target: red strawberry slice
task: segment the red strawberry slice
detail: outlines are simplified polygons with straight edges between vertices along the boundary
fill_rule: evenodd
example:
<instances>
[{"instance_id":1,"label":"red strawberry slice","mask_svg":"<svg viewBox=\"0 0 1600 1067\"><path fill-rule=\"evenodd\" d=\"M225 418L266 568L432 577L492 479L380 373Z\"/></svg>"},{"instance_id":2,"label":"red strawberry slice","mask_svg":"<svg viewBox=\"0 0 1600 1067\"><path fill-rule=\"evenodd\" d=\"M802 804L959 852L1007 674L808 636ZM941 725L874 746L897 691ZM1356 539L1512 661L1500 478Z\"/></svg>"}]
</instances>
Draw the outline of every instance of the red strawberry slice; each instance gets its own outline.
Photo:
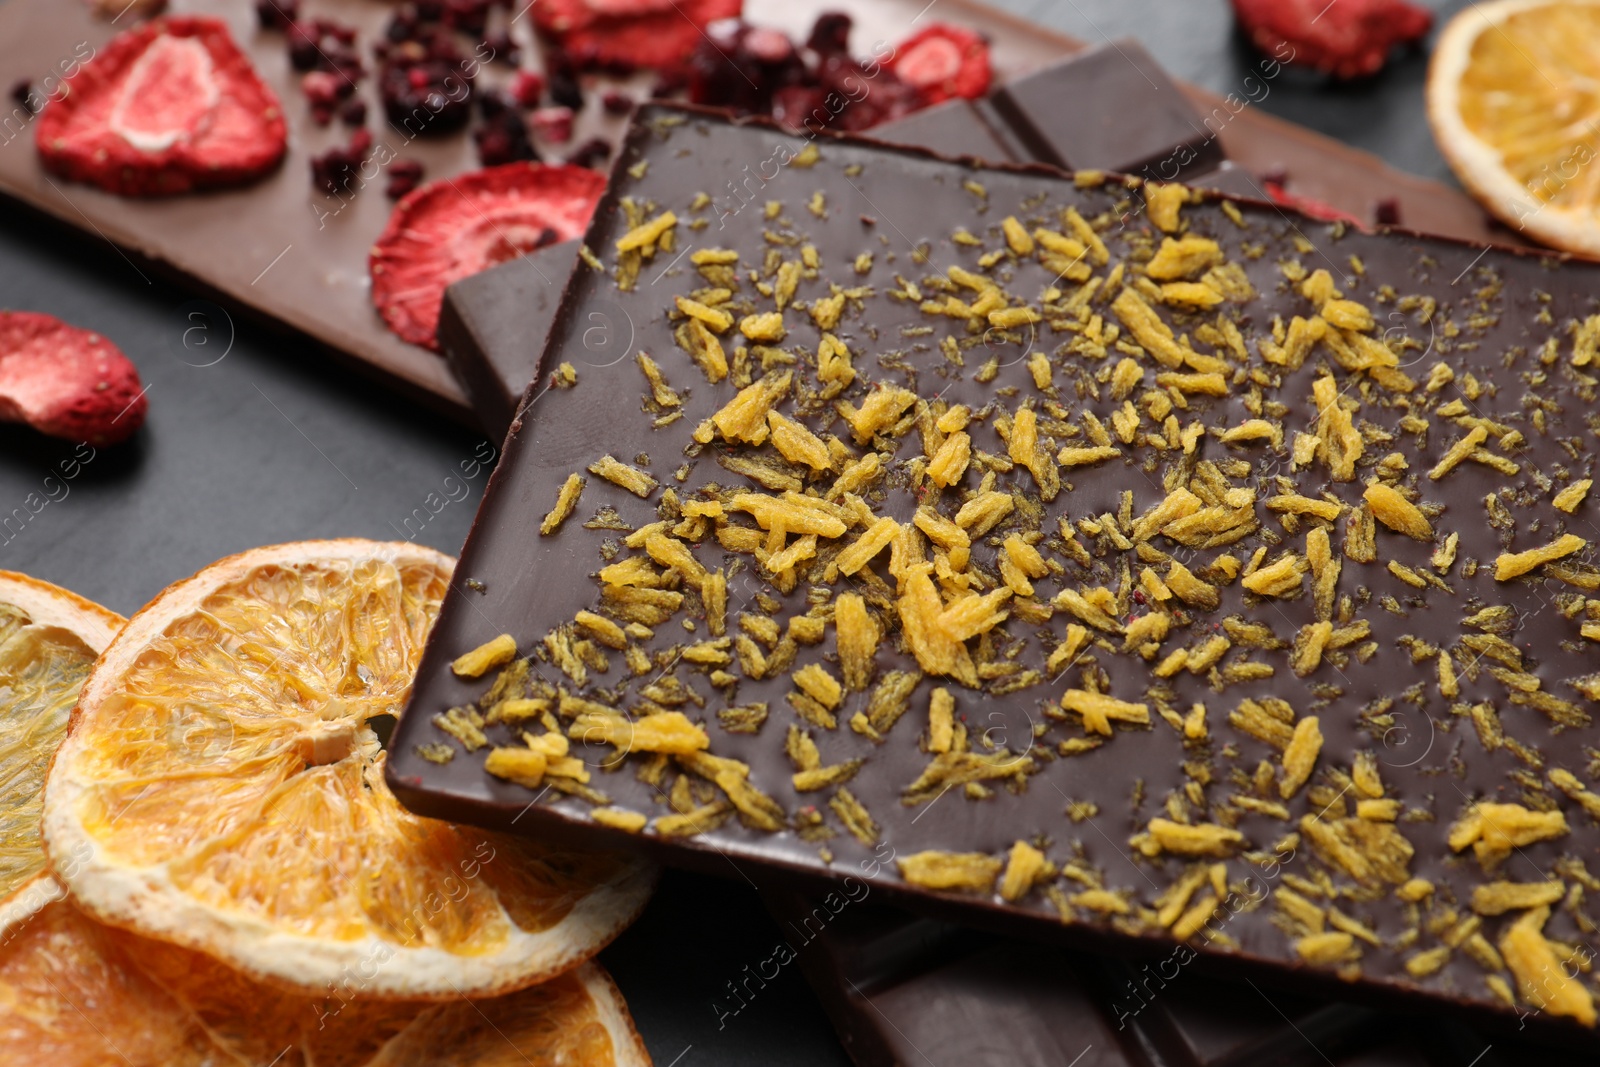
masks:
<instances>
[{"instance_id":1,"label":"red strawberry slice","mask_svg":"<svg viewBox=\"0 0 1600 1067\"><path fill-rule=\"evenodd\" d=\"M144 421L148 405L136 367L116 346L103 337L41 313L0 311L0 420L25 423L48 435L99 445L118 443L132 435Z\"/></svg>"},{"instance_id":2,"label":"red strawberry slice","mask_svg":"<svg viewBox=\"0 0 1600 1067\"><path fill-rule=\"evenodd\" d=\"M1288 192L1282 182L1269 180L1263 182L1264 190L1271 201L1277 204L1293 208L1317 221L1334 222L1342 221L1364 231L1370 231L1371 227L1362 220L1324 202L1308 196Z\"/></svg>"},{"instance_id":3,"label":"red strawberry slice","mask_svg":"<svg viewBox=\"0 0 1600 1067\"><path fill-rule=\"evenodd\" d=\"M687 62L710 22L740 16L743 0L539 0L531 10L537 30L559 48L575 68L619 71L675 68Z\"/></svg>"},{"instance_id":4,"label":"red strawberry slice","mask_svg":"<svg viewBox=\"0 0 1600 1067\"><path fill-rule=\"evenodd\" d=\"M117 37L65 82L66 90L50 103L37 123L36 142L45 167L68 179L86 182L125 196L161 196L249 182L277 165L286 149L286 127L278 100L256 74L220 19L176 16L152 21Z\"/></svg>"},{"instance_id":5,"label":"red strawberry slice","mask_svg":"<svg viewBox=\"0 0 1600 1067\"><path fill-rule=\"evenodd\" d=\"M1432 28L1433 14L1429 9L1403 0L1344 0L1330 5L1322 0L1233 0L1233 7L1240 25L1256 47L1284 62L1311 67L1340 79L1368 77L1381 69L1396 46L1420 42Z\"/></svg>"},{"instance_id":6,"label":"red strawberry slice","mask_svg":"<svg viewBox=\"0 0 1600 1067\"><path fill-rule=\"evenodd\" d=\"M901 80L917 88L926 104L931 105L956 97L975 99L988 92L992 78L988 44L983 36L965 28L943 23L935 23L901 43L889 65Z\"/></svg>"},{"instance_id":7,"label":"red strawberry slice","mask_svg":"<svg viewBox=\"0 0 1600 1067\"><path fill-rule=\"evenodd\" d=\"M402 198L371 252L369 263L373 303L391 330L408 342L436 349L435 333L445 288L456 281L548 245L581 237L607 183L604 176L587 168L563 164L511 163L429 183Z\"/></svg>"}]
</instances>

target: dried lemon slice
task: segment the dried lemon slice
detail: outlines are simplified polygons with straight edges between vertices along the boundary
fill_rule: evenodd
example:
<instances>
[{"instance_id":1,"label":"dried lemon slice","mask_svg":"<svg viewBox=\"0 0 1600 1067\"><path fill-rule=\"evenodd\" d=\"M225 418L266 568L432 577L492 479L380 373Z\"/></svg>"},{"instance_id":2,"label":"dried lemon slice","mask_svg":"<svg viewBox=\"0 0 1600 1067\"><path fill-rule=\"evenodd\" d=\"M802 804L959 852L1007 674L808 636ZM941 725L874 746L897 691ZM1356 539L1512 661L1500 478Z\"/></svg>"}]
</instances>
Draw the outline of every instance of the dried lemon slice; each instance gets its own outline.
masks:
<instances>
[{"instance_id":1,"label":"dried lemon slice","mask_svg":"<svg viewBox=\"0 0 1600 1067\"><path fill-rule=\"evenodd\" d=\"M43 833L56 870L81 907L104 922L211 954L255 978L313 993L352 987L360 995L439 999L508 991L546 979L591 957L638 913L653 886L654 868L624 855L558 849L414 816L400 807L383 782L384 753L375 726L401 709L451 575L451 559L416 545L349 540L304 542L253 550L221 561L164 591L131 620L94 667L46 785Z\"/></svg>"},{"instance_id":2,"label":"dried lemon slice","mask_svg":"<svg viewBox=\"0 0 1600 1067\"><path fill-rule=\"evenodd\" d=\"M277 1067L438 1067L648 1067L649 1060L616 987L592 961L541 985L496 997L447 1003L278 994L202 954L99 924L81 912L48 875L38 875L0 905L0 1049L28 1049L29 1061L64 1067L217 1067L222 1064L273 1064Z\"/></svg>"},{"instance_id":3,"label":"dried lemon slice","mask_svg":"<svg viewBox=\"0 0 1600 1067\"><path fill-rule=\"evenodd\" d=\"M17 573L0 571L0 899L45 868L39 833L43 786L50 760L66 731L69 717L92 663L126 621L117 615L67 591Z\"/></svg>"},{"instance_id":4,"label":"dried lemon slice","mask_svg":"<svg viewBox=\"0 0 1600 1067\"><path fill-rule=\"evenodd\" d=\"M1501 0L1466 7L1442 30L1427 79L1427 110L1436 140L1458 178L1487 209L1507 225L1548 245L1600 256L1600 79L1600 3L1595 0Z\"/></svg>"}]
</instances>

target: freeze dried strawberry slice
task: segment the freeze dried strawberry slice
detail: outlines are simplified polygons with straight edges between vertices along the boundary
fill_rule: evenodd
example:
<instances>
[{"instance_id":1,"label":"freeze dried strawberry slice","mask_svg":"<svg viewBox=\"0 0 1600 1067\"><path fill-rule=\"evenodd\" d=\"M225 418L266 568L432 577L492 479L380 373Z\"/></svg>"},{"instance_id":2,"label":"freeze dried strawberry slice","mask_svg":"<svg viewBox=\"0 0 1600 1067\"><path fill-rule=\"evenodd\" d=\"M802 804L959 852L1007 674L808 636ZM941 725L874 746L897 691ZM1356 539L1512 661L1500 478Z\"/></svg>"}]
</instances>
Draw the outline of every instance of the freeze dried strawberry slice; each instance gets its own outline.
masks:
<instances>
[{"instance_id":1,"label":"freeze dried strawberry slice","mask_svg":"<svg viewBox=\"0 0 1600 1067\"><path fill-rule=\"evenodd\" d=\"M148 404L135 366L116 346L103 337L41 313L0 311L0 420L25 423L48 435L99 445L113 444L131 436L144 421Z\"/></svg>"},{"instance_id":2,"label":"freeze dried strawberry slice","mask_svg":"<svg viewBox=\"0 0 1600 1067\"><path fill-rule=\"evenodd\" d=\"M607 183L604 176L587 168L563 164L511 163L433 182L408 194L396 206L369 259L373 303L389 327L405 341L436 349L435 332L445 287L458 280L537 249L581 236Z\"/></svg>"},{"instance_id":3,"label":"freeze dried strawberry slice","mask_svg":"<svg viewBox=\"0 0 1600 1067\"><path fill-rule=\"evenodd\" d=\"M1268 179L1263 182L1264 190L1271 201L1277 204L1293 208L1314 219L1327 222L1344 222L1364 231L1372 229L1364 221L1320 200L1307 196L1288 192L1282 183Z\"/></svg>"},{"instance_id":4,"label":"freeze dried strawberry slice","mask_svg":"<svg viewBox=\"0 0 1600 1067\"><path fill-rule=\"evenodd\" d=\"M201 17L160 18L118 36L70 78L36 123L36 139L42 162L50 170L68 179L86 182L125 196L160 196L248 182L275 167L286 150L286 129L278 99L258 77L221 20Z\"/></svg>"},{"instance_id":5,"label":"freeze dried strawberry slice","mask_svg":"<svg viewBox=\"0 0 1600 1067\"><path fill-rule=\"evenodd\" d=\"M541 0L530 9L537 29L560 49L575 68L620 71L673 68L687 62L709 22L740 16L743 0Z\"/></svg>"},{"instance_id":6,"label":"freeze dried strawberry slice","mask_svg":"<svg viewBox=\"0 0 1600 1067\"><path fill-rule=\"evenodd\" d=\"M1421 41L1432 26L1432 12L1403 0L1339 0L1331 5L1324 0L1232 0L1237 19L1256 47L1284 62L1308 66L1342 79L1362 77L1378 72L1395 46Z\"/></svg>"},{"instance_id":7,"label":"freeze dried strawberry slice","mask_svg":"<svg viewBox=\"0 0 1600 1067\"><path fill-rule=\"evenodd\" d=\"M900 79L918 90L926 104L934 104L956 97L973 99L983 96L989 89L992 77L988 45L983 36L965 28L943 23L935 23L899 44L889 66Z\"/></svg>"}]
</instances>

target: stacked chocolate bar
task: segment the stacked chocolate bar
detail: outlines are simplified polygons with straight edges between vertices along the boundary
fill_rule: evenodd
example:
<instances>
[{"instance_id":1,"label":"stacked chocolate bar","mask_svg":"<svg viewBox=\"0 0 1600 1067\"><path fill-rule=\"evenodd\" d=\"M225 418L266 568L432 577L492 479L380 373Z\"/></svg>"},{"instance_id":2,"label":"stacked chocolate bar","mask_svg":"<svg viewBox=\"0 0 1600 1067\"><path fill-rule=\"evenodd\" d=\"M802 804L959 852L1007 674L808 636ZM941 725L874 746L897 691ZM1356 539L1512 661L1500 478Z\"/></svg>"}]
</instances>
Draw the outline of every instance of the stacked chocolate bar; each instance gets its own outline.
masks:
<instances>
[{"instance_id":1,"label":"stacked chocolate bar","mask_svg":"<svg viewBox=\"0 0 1600 1067\"><path fill-rule=\"evenodd\" d=\"M951 100L873 129L872 137L892 143L919 146L944 154L1008 164L1035 163L1064 168L1135 174L1158 180L1178 180L1243 196L1265 196L1252 176L1223 157L1218 127L1196 112L1177 85L1137 41L1123 39L1009 82L981 101ZM567 242L519 259L452 287L446 297L439 329L439 344L486 428L496 439L504 436L536 366L580 242ZM584 335L583 344L594 354L628 348L626 324L601 311ZM744 183L755 160L730 178Z\"/></svg>"},{"instance_id":2,"label":"stacked chocolate bar","mask_svg":"<svg viewBox=\"0 0 1600 1067\"><path fill-rule=\"evenodd\" d=\"M963 1062L1209 1063L1493 1062L1508 1043L1451 1028L1401 1033L1371 1011L1290 998L1282 989L1477 1010L1487 1026L1593 1046L1586 895L1598 800L1585 750L1600 618L1592 516L1593 268L1418 238L1360 235L1168 186L966 167L916 154L654 108L640 116L564 298L540 324L485 313L522 261L457 287L452 327L494 365L549 329L551 342L461 565L484 589L448 603L389 764L395 791L420 812L626 842L690 867L731 855L803 881L849 877L922 910L1136 960L1114 964L859 907L779 902L779 914L816 927L820 951L800 955L862 1062L915 1062L918 1046L964 1050ZM504 633L521 655L497 679L460 678L448 662ZM749 198L721 196L729 172L783 152L785 164ZM507 394L521 371L491 371Z\"/></svg>"}]
</instances>

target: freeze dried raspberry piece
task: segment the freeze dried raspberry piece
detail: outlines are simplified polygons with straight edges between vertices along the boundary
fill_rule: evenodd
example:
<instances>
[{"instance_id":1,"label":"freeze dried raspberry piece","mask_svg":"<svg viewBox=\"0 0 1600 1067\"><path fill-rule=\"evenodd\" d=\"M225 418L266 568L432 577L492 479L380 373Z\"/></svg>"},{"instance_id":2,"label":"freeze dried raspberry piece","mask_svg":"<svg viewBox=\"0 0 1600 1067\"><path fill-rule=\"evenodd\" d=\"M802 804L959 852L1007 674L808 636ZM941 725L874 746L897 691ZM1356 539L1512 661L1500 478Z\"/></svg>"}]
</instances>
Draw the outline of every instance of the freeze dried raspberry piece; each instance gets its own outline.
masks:
<instances>
[{"instance_id":1,"label":"freeze dried raspberry piece","mask_svg":"<svg viewBox=\"0 0 1600 1067\"><path fill-rule=\"evenodd\" d=\"M249 182L275 167L284 155L287 135L281 107L273 92L261 81L220 20L200 17L173 17L156 20L115 37L99 54L64 82L64 91L48 105L36 124L36 142L44 167L63 177L96 185L124 196L160 196Z\"/></svg>"},{"instance_id":2,"label":"freeze dried raspberry piece","mask_svg":"<svg viewBox=\"0 0 1600 1067\"><path fill-rule=\"evenodd\" d=\"M0 420L25 423L48 435L99 445L115 444L131 436L144 421L148 404L135 366L115 345L103 337L41 313L0 311Z\"/></svg>"},{"instance_id":3,"label":"freeze dried raspberry piece","mask_svg":"<svg viewBox=\"0 0 1600 1067\"><path fill-rule=\"evenodd\" d=\"M1255 46L1285 62L1308 66L1345 80L1374 74L1384 65L1392 48L1421 40L1432 26L1432 12L1402 0L1339 0L1331 5L1324 0L1232 0L1237 19Z\"/></svg>"},{"instance_id":4,"label":"freeze dried raspberry piece","mask_svg":"<svg viewBox=\"0 0 1600 1067\"><path fill-rule=\"evenodd\" d=\"M530 9L537 29L563 52L572 65L581 69L603 69L622 72L640 69L661 69L684 64L696 47L706 26L717 20L740 16L743 0L541 0Z\"/></svg>"},{"instance_id":5,"label":"freeze dried raspberry piece","mask_svg":"<svg viewBox=\"0 0 1600 1067\"><path fill-rule=\"evenodd\" d=\"M435 333L444 289L455 281L548 245L581 237L607 182L604 176L586 168L564 164L512 163L433 182L407 195L397 204L386 227L374 245L369 260L373 302L389 328L406 341L436 349Z\"/></svg>"},{"instance_id":6,"label":"freeze dried raspberry piece","mask_svg":"<svg viewBox=\"0 0 1600 1067\"><path fill-rule=\"evenodd\" d=\"M918 90L926 104L934 104L956 97L974 99L983 96L989 89L992 77L988 43L982 35L965 28L943 23L935 23L904 41L897 48L889 67L900 79Z\"/></svg>"}]
</instances>

